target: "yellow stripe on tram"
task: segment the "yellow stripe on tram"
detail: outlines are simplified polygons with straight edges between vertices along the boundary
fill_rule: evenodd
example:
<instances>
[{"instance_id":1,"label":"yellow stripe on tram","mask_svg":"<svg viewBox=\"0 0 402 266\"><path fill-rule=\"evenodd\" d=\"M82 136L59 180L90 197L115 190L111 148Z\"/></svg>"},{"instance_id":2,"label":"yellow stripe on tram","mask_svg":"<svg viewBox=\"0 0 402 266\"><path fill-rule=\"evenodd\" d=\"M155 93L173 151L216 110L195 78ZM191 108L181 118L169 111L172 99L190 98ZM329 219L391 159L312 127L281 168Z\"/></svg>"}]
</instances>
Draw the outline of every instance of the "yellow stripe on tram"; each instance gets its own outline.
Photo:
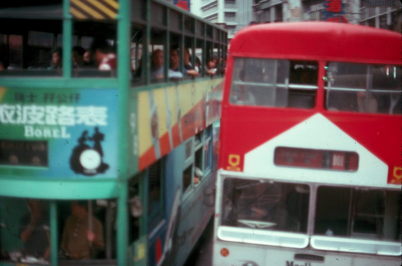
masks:
<instances>
[{"instance_id":1,"label":"yellow stripe on tram","mask_svg":"<svg viewBox=\"0 0 402 266\"><path fill-rule=\"evenodd\" d=\"M117 15L115 10L112 10L110 9L102 3L100 1L96 0L88 0L88 2L95 6L100 10L106 14L111 18L115 18L116 16Z\"/></svg>"},{"instance_id":2,"label":"yellow stripe on tram","mask_svg":"<svg viewBox=\"0 0 402 266\"><path fill-rule=\"evenodd\" d=\"M78 0L71 0L72 3L78 6L83 10L87 12L87 13L95 18L100 19L102 19L106 18L94 10L84 4L82 1Z\"/></svg>"},{"instance_id":3,"label":"yellow stripe on tram","mask_svg":"<svg viewBox=\"0 0 402 266\"><path fill-rule=\"evenodd\" d=\"M85 14L82 13L73 7L71 7L70 11L74 18L82 19L86 19L87 17L86 18Z\"/></svg>"},{"instance_id":4,"label":"yellow stripe on tram","mask_svg":"<svg viewBox=\"0 0 402 266\"><path fill-rule=\"evenodd\" d=\"M118 1L114 0L104 0L107 4L108 2L108 4L116 9L120 8L119 7Z\"/></svg>"}]
</instances>

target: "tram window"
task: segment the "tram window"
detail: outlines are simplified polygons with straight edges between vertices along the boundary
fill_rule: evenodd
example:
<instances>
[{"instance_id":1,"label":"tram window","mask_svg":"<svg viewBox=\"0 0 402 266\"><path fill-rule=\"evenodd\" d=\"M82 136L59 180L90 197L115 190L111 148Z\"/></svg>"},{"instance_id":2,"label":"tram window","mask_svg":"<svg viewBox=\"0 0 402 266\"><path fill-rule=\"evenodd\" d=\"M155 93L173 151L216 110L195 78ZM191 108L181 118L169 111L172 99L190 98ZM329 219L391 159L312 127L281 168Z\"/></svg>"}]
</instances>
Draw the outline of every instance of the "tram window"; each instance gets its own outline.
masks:
<instances>
[{"instance_id":1,"label":"tram window","mask_svg":"<svg viewBox=\"0 0 402 266\"><path fill-rule=\"evenodd\" d=\"M163 164L164 160L162 159L157 162L150 167L149 172L149 205L148 203L150 218L149 217L150 224L149 229L153 230L152 229L157 226L160 221L162 220L163 216L163 185L164 173Z\"/></svg>"},{"instance_id":2,"label":"tram window","mask_svg":"<svg viewBox=\"0 0 402 266\"><path fill-rule=\"evenodd\" d=\"M371 65L351 63L335 62L330 62L327 67L326 100L326 107L328 110L341 111L347 111L367 113L401 114L402 110L400 107L402 104L402 90L401 85L402 75L401 66L383 65Z\"/></svg>"},{"instance_id":3,"label":"tram window","mask_svg":"<svg viewBox=\"0 0 402 266\"><path fill-rule=\"evenodd\" d=\"M212 126L211 126L207 128L205 132L206 133L204 147L205 160L204 163L204 172L206 173L212 170L213 151L212 134Z\"/></svg>"},{"instance_id":4,"label":"tram window","mask_svg":"<svg viewBox=\"0 0 402 266\"><path fill-rule=\"evenodd\" d=\"M134 178L133 177L130 181L129 186L129 208L130 212L129 219L129 242L130 244L136 241L140 235L140 218L143 214L142 202L141 201L138 181Z\"/></svg>"},{"instance_id":5,"label":"tram window","mask_svg":"<svg viewBox=\"0 0 402 266\"><path fill-rule=\"evenodd\" d=\"M194 164L195 162L194 183L197 184L203 177L203 155L203 146L202 146L196 150L195 155Z\"/></svg>"},{"instance_id":6,"label":"tram window","mask_svg":"<svg viewBox=\"0 0 402 266\"><path fill-rule=\"evenodd\" d=\"M49 224L48 202L43 200L31 199L23 199L0 197L0 262L21 262L36 261L37 263L48 264L50 245L49 237L50 233Z\"/></svg>"},{"instance_id":7,"label":"tram window","mask_svg":"<svg viewBox=\"0 0 402 266\"><path fill-rule=\"evenodd\" d=\"M86 200L82 201L69 201L61 215L65 217L64 224L62 227L61 241L60 246L62 257L69 260L86 260L104 258L105 244L105 234L104 230L105 226L104 220L105 210L104 206L98 206L95 201L89 201Z\"/></svg>"},{"instance_id":8,"label":"tram window","mask_svg":"<svg viewBox=\"0 0 402 266\"><path fill-rule=\"evenodd\" d=\"M318 66L317 62L305 61L297 61L251 58L235 58L232 86L230 98L231 103L238 105L261 106L282 107L311 108L314 106L316 94L317 86Z\"/></svg>"},{"instance_id":9,"label":"tram window","mask_svg":"<svg viewBox=\"0 0 402 266\"><path fill-rule=\"evenodd\" d=\"M307 229L309 191L309 187L306 185L285 183L254 180L250 180L227 178L224 182L222 205L222 225L250 228L258 228L266 230L275 230L292 232L306 233Z\"/></svg>"},{"instance_id":10,"label":"tram window","mask_svg":"<svg viewBox=\"0 0 402 266\"><path fill-rule=\"evenodd\" d=\"M55 75L61 75L61 72L50 69L51 59L51 51L57 47L57 35L62 29L61 12L62 0L54 0L50 6L45 3L38 3L34 1L26 1L25 5L15 5L10 2L1 8L0 25L13 25L9 27L3 27L0 31L6 37L6 43L0 54L0 59L5 66L5 71L1 71L1 75L10 76L31 76L44 75L48 76ZM38 10L43 11L40 16L36 15Z\"/></svg>"},{"instance_id":11,"label":"tram window","mask_svg":"<svg viewBox=\"0 0 402 266\"><path fill-rule=\"evenodd\" d=\"M185 193L187 189L191 186L192 182L192 178L193 166L192 164L186 168L183 172L182 181L183 179L183 193Z\"/></svg>"},{"instance_id":12,"label":"tram window","mask_svg":"<svg viewBox=\"0 0 402 266\"><path fill-rule=\"evenodd\" d=\"M117 61L116 56L116 23L112 20L103 20L102 22L96 21L92 19L88 20L82 20L74 16L74 24L73 32L74 36L72 64L73 70L73 76L78 77L112 77L116 76ZM85 36L86 43L80 40ZM92 41L88 44L88 40Z\"/></svg>"},{"instance_id":13,"label":"tram window","mask_svg":"<svg viewBox=\"0 0 402 266\"><path fill-rule=\"evenodd\" d=\"M401 217L400 213L401 195L400 191L387 191L372 189L358 189L335 187L324 187L318 188L315 227L314 232L319 235L348 237L353 236L360 238L390 241L400 240L400 231ZM335 198L339 199L336 201L332 200Z\"/></svg>"}]
</instances>

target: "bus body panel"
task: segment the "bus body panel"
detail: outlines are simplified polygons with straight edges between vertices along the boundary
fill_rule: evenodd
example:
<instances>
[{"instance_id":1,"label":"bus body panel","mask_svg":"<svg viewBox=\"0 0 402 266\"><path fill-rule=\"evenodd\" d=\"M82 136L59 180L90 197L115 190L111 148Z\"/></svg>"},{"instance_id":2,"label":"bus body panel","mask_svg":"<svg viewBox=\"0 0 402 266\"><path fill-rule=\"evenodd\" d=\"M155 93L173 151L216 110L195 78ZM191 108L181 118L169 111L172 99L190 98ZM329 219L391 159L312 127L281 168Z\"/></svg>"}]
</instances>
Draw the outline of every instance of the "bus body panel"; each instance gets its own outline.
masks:
<instances>
[{"instance_id":1,"label":"bus body panel","mask_svg":"<svg viewBox=\"0 0 402 266\"><path fill-rule=\"evenodd\" d=\"M225 266L283 266L319 266L323 265L328 266L344 266L348 265L359 266L397 266L401 264L392 257L382 257L371 255L356 255L352 253L342 253L304 249L296 249L276 247L270 247L268 250L266 247L257 245L247 245L218 241L214 244L214 265ZM223 247L229 250L229 254L226 258L220 255L220 251Z\"/></svg>"},{"instance_id":2,"label":"bus body panel","mask_svg":"<svg viewBox=\"0 0 402 266\"><path fill-rule=\"evenodd\" d=\"M400 49L400 38L398 33L386 30L365 26L341 23L323 22L315 22L282 23L256 25L239 31L236 36L231 42L229 53L232 56L246 56L260 58L285 58L289 59L314 60L318 59L329 61L360 62L373 63L401 64L400 55L397 49ZM387 49L383 49L383 42L387 42ZM381 53L377 52L381 49Z\"/></svg>"},{"instance_id":3,"label":"bus body panel","mask_svg":"<svg viewBox=\"0 0 402 266\"><path fill-rule=\"evenodd\" d=\"M227 64L222 112L219 168L217 182L213 265L304 265L399 265L401 252L400 243L400 210L402 174L402 156L399 148L402 144L401 110L393 108L401 103L401 50L399 33L357 25L323 22L255 24L240 31L231 41ZM338 101L352 103L346 107L334 104L336 96ZM363 97L365 106L361 106Z\"/></svg>"},{"instance_id":4,"label":"bus body panel","mask_svg":"<svg viewBox=\"0 0 402 266\"><path fill-rule=\"evenodd\" d=\"M267 116L259 109L246 107L242 110L233 108L227 111L224 106L223 113L227 118L222 123L222 133L226 137L221 139L222 147L231 147L228 149L224 148L221 152L221 169L243 171L245 155L263 144L271 141L299 124L303 125L308 119L320 113L302 110L301 111L281 109L270 109L271 116ZM349 113L346 117L343 113L335 113L323 112L324 118L328 121L351 139L357 142L371 153L382 161L387 164L388 169L386 174L386 179L388 184L396 183L400 182L400 172L397 171L401 166L402 155L398 152L398 148L402 143L402 132L394 130L396 125L400 124L401 117L399 115L378 117L370 115ZM325 138L324 133L320 131L320 124L308 131L308 135L300 135L300 139L295 139L297 146L293 147L307 147L308 140L314 142L314 138L318 137ZM245 130L233 130L227 132L228 128L235 129L240 122ZM336 143L330 137L327 141L329 146L336 146ZM290 146L286 143L281 144L285 146ZM232 143L236 143L236 145L229 145ZM348 150L354 149L351 146ZM385 176L378 176L379 179ZM395 132L390 135L389 132ZM269 163L267 156L267 163Z\"/></svg>"}]
</instances>

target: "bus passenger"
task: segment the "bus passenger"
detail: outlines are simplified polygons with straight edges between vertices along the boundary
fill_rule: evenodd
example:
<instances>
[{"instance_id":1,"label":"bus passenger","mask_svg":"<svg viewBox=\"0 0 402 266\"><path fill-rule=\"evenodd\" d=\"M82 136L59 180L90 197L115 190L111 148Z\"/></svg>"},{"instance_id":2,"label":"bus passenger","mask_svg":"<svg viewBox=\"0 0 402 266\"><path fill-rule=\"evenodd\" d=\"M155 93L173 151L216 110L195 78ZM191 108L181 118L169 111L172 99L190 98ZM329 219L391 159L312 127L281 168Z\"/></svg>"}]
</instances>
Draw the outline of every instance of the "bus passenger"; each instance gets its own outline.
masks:
<instances>
[{"instance_id":1,"label":"bus passenger","mask_svg":"<svg viewBox=\"0 0 402 266\"><path fill-rule=\"evenodd\" d=\"M184 54L184 65L185 73L186 75L191 77L195 77L199 75L199 71L196 66L193 66L190 60L190 54L188 49L185 49Z\"/></svg>"},{"instance_id":2,"label":"bus passenger","mask_svg":"<svg viewBox=\"0 0 402 266\"><path fill-rule=\"evenodd\" d=\"M154 80L160 80L164 79L164 57L163 52L161 49L157 49L153 51L151 57L151 79Z\"/></svg>"},{"instance_id":3,"label":"bus passenger","mask_svg":"<svg viewBox=\"0 0 402 266\"><path fill-rule=\"evenodd\" d=\"M98 69L104 71L108 71L116 69L117 62L116 61L116 56L111 46L106 40L96 39L92 44L91 48L92 52L94 55L95 62Z\"/></svg>"},{"instance_id":4,"label":"bus passenger","mask_svg":"<svg viewBox=\"0 0 402 266\"><path fill-rule=\"evenodd\" d=\"M183 75L181 71L180 70L180 63L179 54L177 49L171 49L170 54L170 64L168 73L168 77L171 79L179 79L183 78Z\"/></svg>"},{"instance_id":5,"label":"bus passenger","mask_svg":"<svg viewBox=\"0 0 402 266\"><path fill-rule=\"evenodd\" d=\"M104 248L103 228L101 222L89 213L87 207L86 202L74 201L71 205L72 214L67 220L63 231L61 247L66 257L72 259L88 259L95 256L96 252Z\"/></svg>"}]
</instances>

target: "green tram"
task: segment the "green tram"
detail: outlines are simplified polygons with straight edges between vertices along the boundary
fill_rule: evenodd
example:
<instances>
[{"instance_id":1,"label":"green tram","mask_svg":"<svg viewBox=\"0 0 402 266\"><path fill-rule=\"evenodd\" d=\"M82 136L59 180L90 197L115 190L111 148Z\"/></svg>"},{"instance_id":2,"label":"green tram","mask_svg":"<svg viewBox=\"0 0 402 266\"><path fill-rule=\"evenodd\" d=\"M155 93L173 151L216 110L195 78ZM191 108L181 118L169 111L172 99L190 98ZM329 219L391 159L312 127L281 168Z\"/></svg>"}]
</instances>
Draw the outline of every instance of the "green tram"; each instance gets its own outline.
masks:
<instances>
[{"instance_id":1,"label":"green tram","mask_svg":"<svg viewBox=\"0 0 402 266\"><path fill-rule=\"evenodd\" d=\"M220 27L204 21L165 1L129 0L2 0L0 4L0 123L0 265L183 265L213 214L214 198L214 185L219 126L221 89L227 43L227 32Z\"/></svg>"}]
</instances>

